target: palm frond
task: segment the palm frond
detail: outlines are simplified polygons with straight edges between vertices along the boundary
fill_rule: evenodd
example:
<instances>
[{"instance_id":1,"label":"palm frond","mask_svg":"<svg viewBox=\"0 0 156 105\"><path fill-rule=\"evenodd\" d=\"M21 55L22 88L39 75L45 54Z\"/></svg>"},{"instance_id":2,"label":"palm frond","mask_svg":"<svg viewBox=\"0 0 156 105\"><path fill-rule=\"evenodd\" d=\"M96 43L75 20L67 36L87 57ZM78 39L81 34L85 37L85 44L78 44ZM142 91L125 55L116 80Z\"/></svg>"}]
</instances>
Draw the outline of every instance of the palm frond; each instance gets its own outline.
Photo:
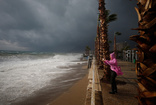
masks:
<instances>
[{"instance_id":1,"label":"palm frond","mask_svg":"<svg viewBox=\"0 0 156 105\"><path fill-rule=\"evenodd\" d=\"M117 20L117 14L111 14L107 19L107 23L109 23L113 21Z\"/></svg>"},{"instance_id":2,"label":"palm frond","mask_svg":"<svg viewBox=\"0 0 156 105\"><path fill-rule=\"evenodd\" d=\"M114 33L117 35L121 35L121 33L119 32Z\"/></svg>"}]
</instances>

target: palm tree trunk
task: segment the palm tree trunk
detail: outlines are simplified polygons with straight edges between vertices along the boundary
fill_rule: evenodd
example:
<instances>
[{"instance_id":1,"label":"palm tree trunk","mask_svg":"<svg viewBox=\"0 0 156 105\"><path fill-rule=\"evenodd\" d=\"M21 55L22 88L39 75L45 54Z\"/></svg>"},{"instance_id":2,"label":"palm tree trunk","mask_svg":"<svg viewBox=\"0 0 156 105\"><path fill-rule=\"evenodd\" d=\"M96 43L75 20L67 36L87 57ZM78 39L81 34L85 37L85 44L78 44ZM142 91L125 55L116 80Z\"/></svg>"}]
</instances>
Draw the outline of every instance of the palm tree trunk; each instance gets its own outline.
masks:
<instances>
[{"instance_id":1,"label":"palm tree trunk","mask_svg":"<svg viewBox=\"0 0 156 105\"><path fill-rule=\"evenodd\" d=\"M138 80L138 91L139 95L137 96L139 104L140 105L155 105L156 101L156 0L139 0L137 4L139 8L135 8L137 12L138 16L138 20L139 27L134 30L139 30L139 35L134 35L130 37L130 39L138 43L138 53L139 59L136 63L136 72Z\"/></svg>"},{"instance_id":2,"label":"palm tree trunk","mask_svg":"<svg viewBox=\"0 0 156 105\"><path fill-rule=\"evenodd\" d=\"M99 0L99 5L100 19L100 66L103 67L104 71L104 78L107 78L105 79L110 80L110 67L107 65L103 63L102 58L109 60L110 59L109 54L109 46L108 42L107 27L106 21L105 8L105 4L104 0Z\"/></svg>"},{"instance_id":3,"label":"palm tree trunk","mask_svg":"<svg viewBox=\"0 0 156 105\"><path fill-rule=\"evenodd\" d=\"M114 32L114 48L115 58L116 56L116 36Z\"/></svg>"},{"instance_id":4,"label":"palm tree trunk","mask_svg":"<svg viewBox=\"0 0 156 105\"><path fill-rule=\"evenodd\" d=\"M96 36L95 43L95 57L97 60L97 38Z\"/></svg>"},{"instance_id":5,"label":"palm tree trunk","mask_svg":"<svg viewBox=\"0 0 156 105\"><path fill-rule=\"evenodd\" d=\"M96 54L97 65L101 64L100 63L100 51L99 53L100 49L100 37L99 26L99 22L97 26L97 31L96 44L97 56Z\"/></svg>"}]
</instances>

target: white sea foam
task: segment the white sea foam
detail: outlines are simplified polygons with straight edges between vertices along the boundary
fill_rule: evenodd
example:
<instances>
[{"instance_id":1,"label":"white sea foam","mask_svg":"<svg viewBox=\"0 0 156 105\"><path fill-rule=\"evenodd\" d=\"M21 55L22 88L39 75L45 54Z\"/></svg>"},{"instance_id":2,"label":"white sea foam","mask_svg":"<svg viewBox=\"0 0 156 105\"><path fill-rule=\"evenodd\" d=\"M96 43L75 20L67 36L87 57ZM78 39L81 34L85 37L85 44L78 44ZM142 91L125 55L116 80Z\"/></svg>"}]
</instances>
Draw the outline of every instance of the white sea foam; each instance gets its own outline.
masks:
<instances>
[{"instance_id":1,"label":"white sea foam","mask_svg":"<svg viewBox=\"0 0 156 105\"><path fill-rule=\"evenodd\" d=\"M50 84L52 85L52 82L49 82L60 77L64 75L69 72L70 72L71 69L69 68L57 68L61 66L65 66L67 67L70 65L75 65L78 63L82 63L84 62L77 61L81 56L81 54L55 54L55 56L50 56L42 58L38 57L39 58L35 57L35 59L31 59L29 55L25 56L28 58L23 57L24 55L22 57L18 57L17 55L13 57L9 56L8 58L11 60L9 60L5 58L5 61L1 62L0 63L0 102L2 105L5 104L5 105L21 97L26 97L32 94L33 94L33 92L38 90ZM31 57L33 57L32 54Z\"/></svg>"}]
</instances>

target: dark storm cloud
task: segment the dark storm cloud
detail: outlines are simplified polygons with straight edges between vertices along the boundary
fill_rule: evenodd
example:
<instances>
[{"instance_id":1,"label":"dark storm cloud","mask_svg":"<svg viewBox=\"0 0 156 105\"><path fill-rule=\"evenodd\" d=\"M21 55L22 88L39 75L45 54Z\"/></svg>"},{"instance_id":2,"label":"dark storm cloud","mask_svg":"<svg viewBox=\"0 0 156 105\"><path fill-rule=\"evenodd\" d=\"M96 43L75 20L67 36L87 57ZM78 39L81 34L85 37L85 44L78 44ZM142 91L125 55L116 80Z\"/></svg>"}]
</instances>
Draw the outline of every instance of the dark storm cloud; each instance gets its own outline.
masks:
<instances>
[{"instance_id":1,"label":"dark storm cloud","mask_svg":"<svg viewBox=\"0 0 156 105\"><path fill-rule=\"evenodd\" d=\"M92 43L94 39L96 33L96 29L97 9L97 2L94 0L89 1L79 0L43 0L12 0L14 1L6 0L1 0L0 7L0 33L1 37L0 38L0 42L1 44L0 49L15 50L36 50L55 51L59 50L59 51L63 50L70 51L68 50L83 49L79 47L84 47Z\"/></svg>"},{"instance_id":2,"label":"dark storm cloud","mask_svg":"<svg viewBox=\"0 0 156 105\"><path fill-rule=\"evenodd\" d=\"M49 51L69 51L71 52L76 51L80 51L84 50L86 45L88 45L93 48L96 34L97 18L98 8L98 4L97 0L39 0L0 0L0 50L26 50ZM116 21L110 24L109 28L109 32L110 40L112 40L112 33L115 31L119 31L126 35L124 40L128 39L126 36L131 34L131 32L129 28L133 28L136 24L133 14L132 8L134 12L134 3L127 0L106 0L106 7L111 10L111 13L117 13L119 18L123 18ZM124 4L128 6L120 7ZM127 23L127 18L129 19Z\"/></svg>"},{"instance_id":3,"label":"dark storm cloud","mask_svg":"<svg viewBox=\"0 0 156 105\"><path fill-rule=\"evenodd\" d=\"M117 31L122 33L122 35L120 36L115 37L117 38L117 42L126 42L124 41L128 42L131 47L134 47L135 43L134 42L129 40L129 36L137 34L137 31L131 30L133 28L139 27L138 26L137 20L138 22L137 14L134 8L134 7L138 6L135 4L137 4L137 0L131 0L133 1L127 0L106 0L106 8L112 11L110 12L113 13L117 14L117 18L119 18L115 21L110 23L108 29L109 27L109 33L108 31L109 36L109 40L113 41L114 36L114 32L118 32Z\"/></svg>"}]
</instances>

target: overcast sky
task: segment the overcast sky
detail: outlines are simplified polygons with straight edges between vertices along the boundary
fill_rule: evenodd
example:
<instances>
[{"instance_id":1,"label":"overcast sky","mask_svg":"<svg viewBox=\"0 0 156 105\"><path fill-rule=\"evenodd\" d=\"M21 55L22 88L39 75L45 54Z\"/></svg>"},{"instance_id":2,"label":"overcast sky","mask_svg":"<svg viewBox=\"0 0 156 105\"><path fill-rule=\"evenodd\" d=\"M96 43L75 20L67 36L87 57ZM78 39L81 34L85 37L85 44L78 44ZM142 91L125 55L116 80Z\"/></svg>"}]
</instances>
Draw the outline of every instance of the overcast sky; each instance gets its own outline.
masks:
<instances>
[{"instance_id":1,"label":"overcast sky","mask_svg":"<svg viewBox=\"0 0 156 105\"><path fill-rule=\"evenodd\" d=\"M6 50L35 51L39 51L68 52L83 51L88 44L93 50L94 46L94 43L96 35L96 31L98 14L98 0L0 0L0 50ZM126 42L134 44L132 41L129 41L129 36L137 33L136 31L130 30L137 27L137 15L133 7L136 6L136 0L131 1L127 0L106 0L106 9L111 10L111 13L116 13L118 16L118 20L109 24L109 30L108 34L109 36L109 40L113 40L113 33L117 31L121 32L122 36L117 36L117 42Z\"/></svg>"}]
</instances>

